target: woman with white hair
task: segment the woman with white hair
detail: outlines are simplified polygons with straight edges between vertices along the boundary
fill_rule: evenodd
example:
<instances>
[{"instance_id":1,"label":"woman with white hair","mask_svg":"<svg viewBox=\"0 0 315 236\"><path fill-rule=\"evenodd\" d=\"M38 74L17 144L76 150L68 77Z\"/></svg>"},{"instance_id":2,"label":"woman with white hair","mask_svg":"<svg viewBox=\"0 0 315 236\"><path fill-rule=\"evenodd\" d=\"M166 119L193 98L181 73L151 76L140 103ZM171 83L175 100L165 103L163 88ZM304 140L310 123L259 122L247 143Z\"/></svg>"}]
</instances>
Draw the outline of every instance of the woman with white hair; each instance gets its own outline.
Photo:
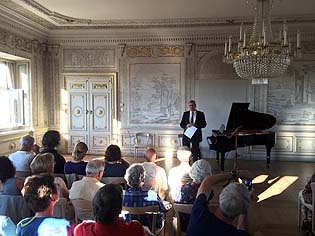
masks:
<instances>
[{"instance_id":1,"label":"woman with white hair","mask_svg":"<svg viewBox=\"0 0 315 236\"><path fill-rule=\"evenodd\" d=\"M159 205L160 211L163 212L166 210L161 199L158 195L154 190L146 190L142 188L144 183L145 171L142 165L135 163L130 166L126 171L125 178L129 187L125 192L123 202L123 206L132 207L143 207L148 206ZM139 220L142 225L147 226L151 229L152 221L152 217L145 215L138 216L136 215L131 215L130 218L132 220ZM160 216L157 223L159 228L161 222L161 218Z\"/></svg>"},{"instance_id":2,"label":"woman with white hair","mask_svg":"<svg viewBox=\"0 0 315 236\"><path fill-rule=\"evenodd\" d=\"M195 200L199 186L205 177L212 175L212 170L211 166L209 162L203 159L197 161L193 164L189 174L190 178L193 180L181 186L181 197L179 201L181 203L188 204L192 204Z\"/></svg>"}]
</instances>

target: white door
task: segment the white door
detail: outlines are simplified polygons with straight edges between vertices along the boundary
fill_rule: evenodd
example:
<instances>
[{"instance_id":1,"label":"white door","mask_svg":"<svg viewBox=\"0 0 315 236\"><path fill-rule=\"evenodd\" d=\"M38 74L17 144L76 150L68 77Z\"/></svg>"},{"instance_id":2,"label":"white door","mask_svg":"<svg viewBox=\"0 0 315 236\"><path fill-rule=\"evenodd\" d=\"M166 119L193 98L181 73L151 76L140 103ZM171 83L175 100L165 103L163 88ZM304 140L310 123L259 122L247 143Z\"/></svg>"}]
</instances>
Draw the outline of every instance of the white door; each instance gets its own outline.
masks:
<instances>
[{"instance_id":1,"label":"white door","mask_svg":"<svg viewBox=\"0 0 315 236\"><path fill-rule=\"evenodd\" d=\"M104 153L105 148L111 143L112 129L113 93L113 84L114 80L113 76L103 77L66 77L68 96L68 112L69 122L68 126L69 134L68 150L70 153L77 142L85 142L89 148L89 153Z\"/></svg>"}]
</instances>

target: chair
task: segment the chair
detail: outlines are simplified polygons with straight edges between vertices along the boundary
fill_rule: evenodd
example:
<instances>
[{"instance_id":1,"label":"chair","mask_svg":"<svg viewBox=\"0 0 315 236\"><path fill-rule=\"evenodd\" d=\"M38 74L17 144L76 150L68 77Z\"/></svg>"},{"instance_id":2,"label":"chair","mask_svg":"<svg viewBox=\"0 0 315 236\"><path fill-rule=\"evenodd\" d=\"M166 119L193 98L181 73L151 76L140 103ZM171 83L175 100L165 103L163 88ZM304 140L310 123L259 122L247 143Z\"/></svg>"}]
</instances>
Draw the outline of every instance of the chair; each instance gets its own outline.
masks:
<instances>
[{"instance_id":1,"label":"chair","mask_svg":"<svg viewBox=\"0 0 315 236\"><path fill-rule=\"evenodd\" d=\"M153 135L151 133L147 132L137 132L135 136L134 153L134 157L137 157L138 155L138 149L143 149L145 150L150 147L153 146Z\"/></svg>"},{"instance_id":2,"label":"chair","mask_svg":"<svg viewBox=\"0 0 315 236\"><path fill-rule=\"evenodd\" d=\"M174 206L175 213L177 220L177 236L181 236L186 234L185 233L181 231L180 220L180 213L191 214L192 209L193 205L191 204L185 204L173 203L173 208Z\"/></svg>"},{"instance_id":3,"label":"chair","mask_svg":"<svg viewBox=\"0 0 315 236\"><path fill-rule=\"evenodd\" d=\"M122 186L125 190L127 187L127 183L125 179L123 178L125 177L103 177L100 181L105 184L118 184L122 185Z\"/></svg>"},{"instance_id":4,"label":"chair","mask_svg":"<svg viewBox=\"0 0 315 236\"><path fill-rule=\"evenodd\" d=\"M14 224L16 224L21 220L30 216L34 215L31 210L27 203L25 201L24 197L20 196L8 195L0 195L0 215L4 215L10 217Z\"/></svg>"},{"instance_id":5,"label":"chair","mask_svg":"<svg viewBox=\"0 0 315 236\"><path fill-rule=\"evenodd\" d=\"M300 231L301 227L301 218L303 207L307 208L310 212L311 210L312 218L312 232L314 235L315 231L315 182L313 182L309 185L311 185L312 193L312 203L314 204L309 204L305 203L304 199L302 194L303 190L300 191L298 195L298 228Z\"/></svg>"},{"instance_id":6,"label":"chair","mask_svg":"<svg viewBox=\"0 0 315 236\"><path fill-rule=\"evenodd\" d=\"M71 174L65 174L66 182L67 180L67 185L68 189L71 189L73 182L80 180L84 177L84 175L80 175L73 173Z\"/></svg>"},{"instance_id":7,"label":"chair","mask_svg":"<svg viewBox=\"0 0 315 236\"><path fill-rule=\"evenodd\" d=\"M28 178L27 177L32 175L31 172L23 171L16 171L16 172L15 176L21 178L26 179L24 178Z\"/></svg>"},{"instance_id":8,"label":"chair","mask_svg":"<svg viewBox=\"0 0 315 236\"><path fill-rule=\"evenodd\" d=\"M183 141L182 143L183 139L183 134L178 134L178 145L179 147L183 146Z\"/></svg>"},{"instance_id":9,"label":"chair","mask_svg":"<svg viewBox=\"0 0 315 236\"><path fill-rule=\"evenodd\" d=\"M92 207L92 202L82 199L71 199L71 201L74 207L75 215L75 223L77 224L85 220L93 220Z\"/></svg>"},{"instance_id":10,"label":"chair","mask_svg":"<svg viewBox=\"0 0 315 236\"><path fill-rule=\"evenodd\" d=\"M53 217L60 218L66 218L67 199L65 198L59 198L59 200L55 203L53 213Z\"/></svg>"},{"instance_id":11,"label":"chair","mask_svg":"<svg viewBox=\"0 0 315 236\"><path fill-rule=\"evenodd\" d=\"M147 214L152 215L152 219L151 232L156 235L160 235L163 232L164 228L164 223L163 226L161 228L157 228L156 226L157 222L157 217L160 212L158 204L153 206L139 207L131 207L123 206L122 211L127 212L130 214L135 215L143 215Z\"/></svg>"}]
</instances>

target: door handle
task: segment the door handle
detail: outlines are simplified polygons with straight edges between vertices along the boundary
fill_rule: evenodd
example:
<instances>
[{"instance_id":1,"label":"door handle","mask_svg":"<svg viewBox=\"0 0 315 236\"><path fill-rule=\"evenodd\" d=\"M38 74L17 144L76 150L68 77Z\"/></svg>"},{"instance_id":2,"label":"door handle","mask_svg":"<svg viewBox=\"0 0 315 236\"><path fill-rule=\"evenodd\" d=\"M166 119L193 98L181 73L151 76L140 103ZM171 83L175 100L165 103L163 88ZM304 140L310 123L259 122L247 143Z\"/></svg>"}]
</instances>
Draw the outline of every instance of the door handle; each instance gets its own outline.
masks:
<instances>
[{"instance_id":1,"label":"door handle","mask_svg":"<svg viewBox=\"0 0 315 236\"><path fill-rule=\"evenodd\" d=\"M89 111L91 115L93 112L91 109L90 111Z\"/></svg>"},{"instance_id":2,"label":"door handle","mask_svg":"<svg viewBox=\"0 0 315 236\"><path fill-rule=\"evenodd\" d=\"M89 110L86 110L86 114L89 114Z\"/></svg>"}]
</instances>

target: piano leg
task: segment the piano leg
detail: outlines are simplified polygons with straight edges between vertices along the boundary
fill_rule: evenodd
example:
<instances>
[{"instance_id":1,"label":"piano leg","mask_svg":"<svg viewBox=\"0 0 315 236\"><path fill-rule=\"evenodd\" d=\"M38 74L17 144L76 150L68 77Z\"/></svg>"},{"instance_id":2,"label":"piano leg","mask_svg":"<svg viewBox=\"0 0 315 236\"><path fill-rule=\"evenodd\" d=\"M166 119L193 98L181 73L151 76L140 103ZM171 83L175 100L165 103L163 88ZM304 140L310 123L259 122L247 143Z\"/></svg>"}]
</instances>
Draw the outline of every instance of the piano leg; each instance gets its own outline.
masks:
<instances>
[{"instance_id":1,"label":"piano leg","mask_svg":"<svg viewBox=\"0 0 315 236\"><path fill-rule=\"evenodd\" d=\"M271 145L266 145L267 155L267 162L266 165L268 169L270 166L270 162L271 150L273 146Z\"/></svg>"},{"instance_id":2,"label":"piano leg","mask_svg":"<svg viewBox=\"0 0 315 236\"><path fill-rule=\"evenodd\" d=\"M224 171L224 167L225 157L225 152L221 152L221 171Z\"/></svg>"}]
</instances>

